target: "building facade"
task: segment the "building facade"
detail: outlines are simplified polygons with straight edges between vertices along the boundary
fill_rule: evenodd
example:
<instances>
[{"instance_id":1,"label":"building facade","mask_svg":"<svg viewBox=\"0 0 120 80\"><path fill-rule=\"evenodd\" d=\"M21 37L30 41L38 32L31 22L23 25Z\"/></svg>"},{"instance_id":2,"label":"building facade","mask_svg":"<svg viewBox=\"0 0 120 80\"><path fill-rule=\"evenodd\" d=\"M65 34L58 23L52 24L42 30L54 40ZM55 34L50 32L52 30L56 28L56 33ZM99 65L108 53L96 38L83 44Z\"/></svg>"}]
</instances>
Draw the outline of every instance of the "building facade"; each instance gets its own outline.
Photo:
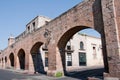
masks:
<instances>
[{"instance_id":1,"label":"building facade","mask_svg":"<svg viewBox=\"0 0 120 80\"><path fill-rule=\"evenodd\" d=\"M97 66L95 67L99 66L99 67L101 66L102 68L103 64L103 58L102 51L101 42L101 38L99 38L87 35L86 34L76 33L70 40L67 44L66 49L67 50L66 55L66 64L68 71L69 69L80 68L88 67Z\"/></svg>"}]
</instances>

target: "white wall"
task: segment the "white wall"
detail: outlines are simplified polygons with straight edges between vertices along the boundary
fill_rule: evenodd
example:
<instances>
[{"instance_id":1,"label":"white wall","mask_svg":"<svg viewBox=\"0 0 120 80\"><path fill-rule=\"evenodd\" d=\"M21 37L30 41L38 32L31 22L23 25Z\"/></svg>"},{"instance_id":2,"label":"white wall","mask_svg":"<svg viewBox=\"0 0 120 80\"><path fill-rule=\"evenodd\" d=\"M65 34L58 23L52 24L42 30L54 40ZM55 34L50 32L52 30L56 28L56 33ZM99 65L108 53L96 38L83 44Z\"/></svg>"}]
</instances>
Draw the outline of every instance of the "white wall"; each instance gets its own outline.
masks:
<instances>
[{"instance_id":1,"label":"white wall","mask_svg":"<svg viewBox=\"0 0 120 80\"><path fill-rule=\"evenodd\" d=\"M99 38L94 37L85 35L81 34L83 35L76 33L70 41L71 42L71 46L74 46L74 52L72 54L72 66L67 66L66 64L67 68L67 69L78 68L82 67L84 66L79 66L79 52L83 52L86 53L87 65L85 65L90 67L93 66L103 66L103 59L101 47L101 39ZM96 59L94 59L93 54L93 46L97 47L96 48ZM84 44L84 50L80 50L80 44L81 40Z\"/></svg>"}]
</instances>

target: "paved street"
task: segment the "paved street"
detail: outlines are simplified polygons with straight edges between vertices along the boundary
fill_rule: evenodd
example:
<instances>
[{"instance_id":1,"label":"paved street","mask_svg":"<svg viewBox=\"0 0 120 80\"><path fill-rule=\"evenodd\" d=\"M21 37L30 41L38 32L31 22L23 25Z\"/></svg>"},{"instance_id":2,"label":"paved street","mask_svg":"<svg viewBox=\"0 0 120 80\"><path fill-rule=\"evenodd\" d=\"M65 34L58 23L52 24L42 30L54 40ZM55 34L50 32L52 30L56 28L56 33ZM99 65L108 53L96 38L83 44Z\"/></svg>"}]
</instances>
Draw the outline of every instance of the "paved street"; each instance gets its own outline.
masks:
<instances>
[{"instance_id":1,"label":"paved street","mask_svg":"<svg viewBox=\"0 0 120 80\"><path fill-rule=\"evenodd\" d=\"M92 70L94 69L86 70L84 70L80 71L82 70L72 71L67 74L67 76L61 78L49 77L45 75L41 74L28 74L20 72L19 72L12 70L1 70L0 68L0 80L86 80L88 76L90 77L94 77L101 78L101 80L102 80L102 74L104 70L103 68L98 68L100 69L96 69Z\"/></svg>"},{"instance_id":2,"label":"paved street","mask_svg":"<svg viewBox=\"0 0 120 80\"><path fill-rule=\"evenodd\" d=\"M0 68L0 80L52 80L55 78L49 77L44 76L46 75L38 74L25 74L20 72L20 73L17 72L13 70L1 70Z\"/></svg>"}]
</instances>

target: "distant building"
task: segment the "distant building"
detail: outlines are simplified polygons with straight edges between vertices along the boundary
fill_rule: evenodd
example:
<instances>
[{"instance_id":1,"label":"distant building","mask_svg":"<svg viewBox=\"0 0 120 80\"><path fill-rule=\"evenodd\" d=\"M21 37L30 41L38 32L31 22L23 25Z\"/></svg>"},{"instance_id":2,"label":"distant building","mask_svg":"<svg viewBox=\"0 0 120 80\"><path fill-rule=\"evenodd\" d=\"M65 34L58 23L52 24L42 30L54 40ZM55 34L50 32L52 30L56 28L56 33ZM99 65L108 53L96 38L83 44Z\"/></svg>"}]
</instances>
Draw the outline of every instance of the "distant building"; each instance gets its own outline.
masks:
<instances>
[{"instance_id":1,"label":"distant building","mask_svg":"<svg viewBox=\"0 0 120 80\"><path fill-rule=\"evenodd\" d=\"M46 24L50 21L51 21L51 19L47 17L43 16L38 16L36 17L26 25L26 32L29 33L41 27Z\"/></svg>"},{"instance_id":2,"label":"distant building","mask_svg":"<svg viewBox=\"0 0 120 80\"><path fill-rule=\"evenodd\" d=\"M50 18L43 16L38 16L36 17L29 22L26 26L26 30L18 36L15 38L15 41L21 40L20 39L28 34L33 32L39 28L40 28L45 25L49 23L48 22L52 21L51 20Z\"/></svg>"}]
</instances>

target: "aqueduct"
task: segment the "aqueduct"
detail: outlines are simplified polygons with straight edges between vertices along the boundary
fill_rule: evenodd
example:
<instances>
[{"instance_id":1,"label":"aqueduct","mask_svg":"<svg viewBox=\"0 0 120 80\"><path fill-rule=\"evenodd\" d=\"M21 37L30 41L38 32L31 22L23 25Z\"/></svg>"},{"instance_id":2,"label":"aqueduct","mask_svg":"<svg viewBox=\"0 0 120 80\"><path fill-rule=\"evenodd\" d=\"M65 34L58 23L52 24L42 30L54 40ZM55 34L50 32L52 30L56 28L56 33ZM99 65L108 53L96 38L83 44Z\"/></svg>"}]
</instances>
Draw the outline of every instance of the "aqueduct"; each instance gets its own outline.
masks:
<instances>
[{"instance_id":1,"label":"aqueduct","mask_svg":"<svg viewBox=\"0 0 120 80\"><path fill-rule=\"evenodd\" d=\"M46 49L48 49L48 66L47 75L54 76L57 72L61 72L63 75L65 70L64 61L65 63L64 59L65 55L64 56L65 50L65 46L68 40L76 33L81 30L88 28L92 28L98 31L101 35L102 40L102 44L104 59L104 63L106 71L108 74L104 76L107 76L120 77L120 43L119 39L120 39L119 33L120 23L120 8L119 3L120 5L120 0L84 0L84 1L77 5L61 15L54 19L38 29L37 29L30 33L26 34L23 36L22 36L12 44L2 51L0 55L1 65L3 68L7 67L12 66L16 69L20 68L23 69L30 71L30 72L35 70L38 65L34 65L35 60L32 60L32 57L36 58L38 58L34 56L39 52L39 48L42 47ZM42 60L41 62L39 61L41 66L40 71L42 68ZM40 56L41 55L37 56L40 57ZM44 45L46 46L41 46Z\"/></svg>"}]
</instances>

